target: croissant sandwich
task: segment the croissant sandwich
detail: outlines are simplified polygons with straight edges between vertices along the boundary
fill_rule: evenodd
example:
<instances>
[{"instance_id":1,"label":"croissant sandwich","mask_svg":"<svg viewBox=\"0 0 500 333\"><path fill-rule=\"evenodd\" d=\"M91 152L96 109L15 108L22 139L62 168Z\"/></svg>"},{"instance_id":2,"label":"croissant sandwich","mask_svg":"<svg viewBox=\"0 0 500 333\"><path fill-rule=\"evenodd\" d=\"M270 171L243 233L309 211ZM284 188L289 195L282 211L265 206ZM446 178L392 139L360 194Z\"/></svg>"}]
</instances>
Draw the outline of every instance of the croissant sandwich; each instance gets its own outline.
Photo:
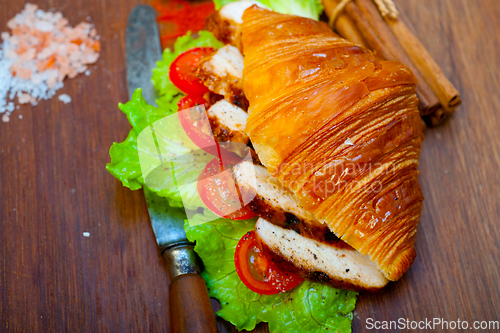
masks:
<instances>
[{"instance_id":1,"label":"croissant sandwich","mask_svg":"<svg viewBox=\"0 0 500 333\"><path fill-rule=\"evenodd\" d=\"M255 196L249 206L260 217L256 224L255 231L261 247L271 254L277 264L306 278L353 290L380 290L390 281L398 280L414 261L416 254L414 245L423 199L418 180L418 161L423 135L415 90L416 78L407 67L398 62L384 61L370 51L339 37L324 23L305 18L277 13L247 2L236 2L224 7L209 18L208 27L220 40L228 44L202 61L197 68L197 74L211 91L225 97L209 108L208 112L215 134L224 132L224 138L246 143L251 142L260 163L244 162L235 167L234 172L240 191Z\"/></svg>"}]
</instances>

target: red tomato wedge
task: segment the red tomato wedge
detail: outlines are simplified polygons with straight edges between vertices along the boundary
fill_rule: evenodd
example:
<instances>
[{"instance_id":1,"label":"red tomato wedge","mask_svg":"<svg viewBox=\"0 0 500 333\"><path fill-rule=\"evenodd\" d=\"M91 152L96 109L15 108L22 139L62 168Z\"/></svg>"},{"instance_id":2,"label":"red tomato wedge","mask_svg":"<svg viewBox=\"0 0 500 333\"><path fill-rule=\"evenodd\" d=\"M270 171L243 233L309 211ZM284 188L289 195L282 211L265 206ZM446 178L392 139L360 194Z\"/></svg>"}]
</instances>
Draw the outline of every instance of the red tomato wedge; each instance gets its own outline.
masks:
<instances>
[{"instance_id":1,"label":"red tomato wedge","mask_svg":"<svg viewBox=\"0 0 500 333\"><path fill-rule=\"evenodd\" d=\"M213 52L213 48L205 47L204 48L198 47L189 50L179 55L173 62L170 67L169 73L169 77L172 83L185 93L195 95L202 95L210 90L202 83L195 73L195 68L202 59Z\"/></svg>"},{"instance_id":2,"label":"red tomato wedge","mask_svg":"<svg viewBox=\"0 0 500 333\"><path fill-rule=\"evenodd\" d=\"M251 290L260 294L269 295L287 291L297 286L304 280L297 275L293 273L281 270L271 259L268 254L264 252L258 247L255 234L255 231L250 231L243 236L238 243L236 248L234 260L237 274L245 285Z\"/></svg>"},{"instance_id":3,"label":"red tomato wedge","mask_svg":"<svg viewBox=\"0 0 500 333\"><path fill-rule=\"evenodd\" d=\"M212 212L221 217L236 220L243 220L252 218L256 216L254 212L247 207L243 205L239 195L235 190L233 177L230 168L238 163L241 159L234 154L224 151L217 143L217 147L220 153L218 158L215 158L208 163L199 177L197 185L198 192L203 202ZM234 207L243 207L234 211ZM224 165L220 162L224 160Z\"/></svg>"}]
</instances>

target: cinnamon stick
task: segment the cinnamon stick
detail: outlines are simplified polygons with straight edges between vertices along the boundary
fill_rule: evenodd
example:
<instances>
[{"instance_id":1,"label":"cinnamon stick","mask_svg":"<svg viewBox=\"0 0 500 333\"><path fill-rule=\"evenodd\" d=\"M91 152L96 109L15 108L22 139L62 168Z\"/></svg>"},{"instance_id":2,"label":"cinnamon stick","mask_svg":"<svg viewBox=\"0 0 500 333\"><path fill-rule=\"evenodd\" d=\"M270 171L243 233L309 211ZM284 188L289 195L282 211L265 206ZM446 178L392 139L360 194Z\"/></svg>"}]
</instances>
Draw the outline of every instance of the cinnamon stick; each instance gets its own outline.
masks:
<instances>
[{"instance_id":1,"label":"cinnamon stick","mask_svg":"<svg viewBox=\"0 0 500 333\"><path fill-rule=\"evenodd\" d=\"M354 43L363 47L368 48L368 46L353 20L346 14L342 12L338 17L334 23L333 29L341 36L346 39ZM322 0L325 12L329 18L331 14L335 10L336 6L340 3L338 0Z\"/></svg>"},{"instance_id":2,"label":"cinnamon stick","mask_svg":"<svg viewBox=\"0 0 500 333\"><path fill-rule=\"evenodd\" d=\"M412 62L394 36L390 47L384 44L388 42L387 37L383 42L368 20L364 16L356 4L351 2L346 8L347 15L343 14L339 16L336 23L336 27L341 36L353 42L353 38L359 38L359 34L370 49L374 51L386 60L397 60L408 65L415 74L419 83L417 86L417 95L420 101L419 106L420 112L422 116L430 114L436 111L440 106L439 101L423 78L412 64ZM338 0L322 0L326 14L330 16L339 2ZM345 21L341 19L346 16L353 20ZM389 36L393 34L387 27L385 33L389 32ZM390 49L399 48L398 52ZM381 24L386 25L383 19ZM352 26L353 22L355 26Z\"/></svg>"},{"instance_id":3,"label":"cinnamon stick","mask_svg":"<svg viewBox=\"0 0 500 333\"><path fill-rule=\"evenodd\" d=\"M447 112L443 107L439 107L436 111L431 114L422 117L422 118L426 124L427 124L431 127L435 127L440 125L445 122L447 118L451 115L452 112Z\"/></svg>"},{"instance_id":4,"label":"cinnamon stick","mask_svg":"<svg viewBox=\"0 0 500 333\"><path fill-rule=\"evenodd\" d=\"M425 48L401 20L396 20L386 17L384 19L402 46L406 51L415 65L434 92L447 113L453 113L456 108L461 104L461 99L458 91L442 72L442 70Z\"/></svg>"},{"instance_id":5,"label":"cinnamon stick","mask_svg":"<svg viewBox=\"0 0 500 333\"><path fill-rule=\"evenodd\" d=\"M422 116L431 114L440 108L440 102L435 93L410 58L392 31L381 16L376 6L372 0L356 0L356 2L351 2L346 8L347 13L352 17L362 32L373 36L369 38L365 37L370 47L378 52L387 60L394 60L402 63L409 67L416 77L418 81L417 88L417 95L420 101L419 108Z\"/></svg>"}]
</instances>

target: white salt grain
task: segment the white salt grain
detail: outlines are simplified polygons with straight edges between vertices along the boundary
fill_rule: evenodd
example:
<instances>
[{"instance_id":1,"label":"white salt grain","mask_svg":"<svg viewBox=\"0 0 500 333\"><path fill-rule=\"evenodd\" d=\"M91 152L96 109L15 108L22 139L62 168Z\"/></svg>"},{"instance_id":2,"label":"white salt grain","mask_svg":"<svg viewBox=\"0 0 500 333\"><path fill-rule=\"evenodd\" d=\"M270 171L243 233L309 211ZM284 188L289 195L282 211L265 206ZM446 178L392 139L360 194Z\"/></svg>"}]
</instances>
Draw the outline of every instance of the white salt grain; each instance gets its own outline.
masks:
<instances>
[{"instance_id":1,"label":"white salt grain","mask_svg":"<svg viewBox=\"0 0 500 333\"><path fill-rule=\"evenodd\" d=\"M90 233L88 232L83 232L83 236L86 237L90 237Z\"/></svg>"},{"instance_id":2,"label":"white salt grain","mask_svg":"<svg viewBox=\"0 0 500 333\"><path fill-rule=\"evenodd\" d=\"M67 104L71 102L72 100L70 96L66 94L61 94L58 98L59 100L65 104Z\"/></svg>"},{"instance_id":3,"label":"white salt grain","mask_svg":"<svg viewBox=\"0 0 500 333\"><path fill-rule=\"evenodd\" d=\"M8 114L4 114L2 117L2 121L5 123L10 121L10 118Z\"/></svg>"},{"instance_id":4,"label":"white salt grain","mask_svg":"<svg viewBox=\"0 0 500 333\"><path fill-rule=\"evenodd\" d=\"M38 21L40 22L36 22L35 26L38 30L42 32L46 32L53 31L54 27L54 25L49 22L43 21Z\"/></svg>"},{"instance_id":5,"label":"white salt grain","mask_svg":"<svg viewBox=\"0 0 500 333\"><path fill-rule=\"evenodd\" d=\"M9 102L6 107L6 111L10 112L14 111L15 107L13 102Z\"/></svg>"}]
</instances>

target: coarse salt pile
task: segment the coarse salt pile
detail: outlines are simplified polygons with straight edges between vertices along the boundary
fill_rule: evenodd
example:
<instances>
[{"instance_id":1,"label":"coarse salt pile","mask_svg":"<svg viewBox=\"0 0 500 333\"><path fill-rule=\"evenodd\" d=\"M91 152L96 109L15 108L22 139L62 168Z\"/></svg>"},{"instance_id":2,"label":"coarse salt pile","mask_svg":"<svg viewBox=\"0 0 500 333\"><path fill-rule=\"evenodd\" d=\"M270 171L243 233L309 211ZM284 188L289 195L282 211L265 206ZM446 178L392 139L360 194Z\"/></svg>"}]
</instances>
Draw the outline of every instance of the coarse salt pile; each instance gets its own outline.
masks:
<instances>
[{"instance_id":1,"label":"coarse salt pile","mask_svg":"<svg viewBox=\"0 0 500 333\"><path fill-rule=\"evenodd\" d=\"M7 23L7 27L12 30L11 35L7 32L1 33L0 56L0 113L4 122L9 121L9 116L16 109L13 101L8 102L7 98L11 100L17 97L20 104L30 103L35 106L38 100L51 98L63 85L64 77L74 78L80 73L90 74L87 66L96 62L99 57L100 46L100 39L94 27L90 23L82 22L73 28L68 25L68 20L64 18L60 12L45 12L32 4L26 4L25 8ZM68 96L65 100L72 99Z\"/></svg>"}]
</instances>

